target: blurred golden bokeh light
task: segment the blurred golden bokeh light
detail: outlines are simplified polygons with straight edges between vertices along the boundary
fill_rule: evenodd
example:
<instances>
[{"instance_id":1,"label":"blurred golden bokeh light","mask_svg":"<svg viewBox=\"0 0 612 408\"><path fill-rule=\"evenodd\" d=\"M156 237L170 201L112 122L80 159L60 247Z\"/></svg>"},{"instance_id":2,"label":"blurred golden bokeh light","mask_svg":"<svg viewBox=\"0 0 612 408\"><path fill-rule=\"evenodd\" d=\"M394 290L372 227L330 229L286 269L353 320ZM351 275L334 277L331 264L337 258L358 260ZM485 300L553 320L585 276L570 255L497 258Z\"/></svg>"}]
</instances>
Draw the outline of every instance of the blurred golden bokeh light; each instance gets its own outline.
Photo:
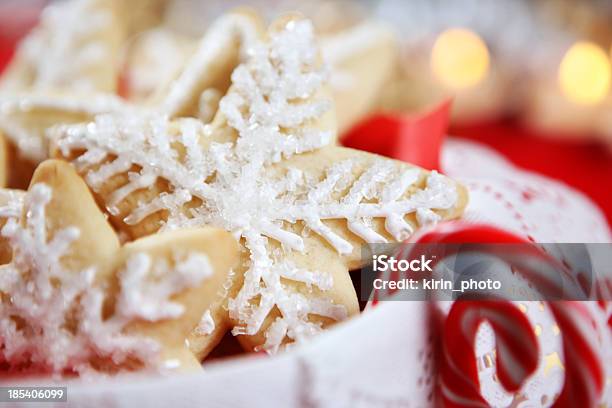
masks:
<instances>
[{"instance_id":1,"label":"blurred golden bokeh light","mask_svg":"<svg viewBox=\"0 0 612 408\"><path fill-rule=\"evenodd\" d=\"M561 88L565 96L572 101L579 104L592 105L600 102L605 98L608 93L610 86L612 71L609 58L604 50L599 46L591 42L581 41L573 45L566 53L559 67L559 80Z\"/></svg>"},{"instance_id":2,"label":"blurred golden bokeh light","mask_svg":"<svg viewBox=\"0 0 612 408\"><path fill-rule=\"evenodd\" d=\"M475 32L464 28L450 28L440 34L434 44L431 55L431 67L436 78L448 87L457 90L473 87L483 80L488 73L490 61L489 52L485 43Z\"/></svg>"}]
</instances>

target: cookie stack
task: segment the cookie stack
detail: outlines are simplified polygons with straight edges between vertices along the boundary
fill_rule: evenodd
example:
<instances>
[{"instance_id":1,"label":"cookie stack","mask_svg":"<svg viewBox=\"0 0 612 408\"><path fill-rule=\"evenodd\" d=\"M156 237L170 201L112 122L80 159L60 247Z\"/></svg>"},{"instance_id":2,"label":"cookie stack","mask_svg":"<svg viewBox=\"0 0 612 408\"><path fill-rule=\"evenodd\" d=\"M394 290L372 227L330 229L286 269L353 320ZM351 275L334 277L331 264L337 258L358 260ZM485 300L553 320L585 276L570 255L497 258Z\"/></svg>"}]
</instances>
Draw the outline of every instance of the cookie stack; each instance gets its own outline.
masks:
<instances>
[{"instance_id":1,"label":"cookie stack","mask_svg":"<svg viewBox=\"0 0 612 408\"><path fill-rule=\"evenodd\" d=\"M0 288L0 366L9 370L31 370L63 374L147 369L160 370L200 369L200 362L231 333L245 350L272 353L307 340L336 323L360 313L349 271L360 266L360 246L367 243L397 242L406 239L420 227L461 216L467 202L466 188L445 176L400 162L336 145L337 129L357 119L350 105L355 102L363 112L376 87L355 70L352 98L341 97L330 87L327 61L336 55L349 71L361 47L329 46L322 59L312 23L294 14L274 21L268 29L253 11L240 10L220 17L197 44L182 43L177 34L169 42L180 57L167 62L171 68L150 67L161 76L132 94L125 78L134 78L139 60L137 53L125 57L127 41L158 23L151 15L135 20L124 2L109 0L62 2L45 11L40 24L24 41L0 84L0 128L3 139L2 175L10 187L28 187L27 191L2 189L0 214L2 221ZM378 29L363 26L357 34L368 40Z\"/></svg>"}]
</instances>

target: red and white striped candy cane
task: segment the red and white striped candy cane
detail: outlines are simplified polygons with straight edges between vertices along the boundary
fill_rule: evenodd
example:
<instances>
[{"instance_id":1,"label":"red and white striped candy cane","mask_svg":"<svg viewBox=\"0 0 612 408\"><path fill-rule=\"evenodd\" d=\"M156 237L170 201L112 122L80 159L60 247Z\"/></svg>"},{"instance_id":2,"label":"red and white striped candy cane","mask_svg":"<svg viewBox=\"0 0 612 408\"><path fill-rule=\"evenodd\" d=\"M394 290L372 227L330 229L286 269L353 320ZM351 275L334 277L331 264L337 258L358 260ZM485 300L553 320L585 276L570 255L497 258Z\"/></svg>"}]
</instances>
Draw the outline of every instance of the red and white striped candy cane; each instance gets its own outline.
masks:
<instances>
[{"instance_id":1,"label":"red and white striped candy cane","mask_svg":"<svg viewBox=\"0 0 612 408\"><path fill-rule=\"evenodd\" d=\"M537 366L537 344L531 324L512 303L505 301L491 302L457 301L453 305L444 324L441 371L440 392L444 405L450 407L488 407L481 393L473 347L478 326L485 320L491 324L496 336L497 358L497 373L502 385L510 392L517 391ZM553 406L559 408L580 406L587 408L596 406L602 396L605 376L597 337L596 322L585 302L573 301L556 301L548 303L562 334L565 374L564 383L560 394ZM450 223L438 228L429 235L425 233L420 237L419 242L505 242L530 243L522 238L490 226ZM529 270L521 269L521 273L528 279L532 276Z\"/></svg>"},{"instance_id":2,"label":"red and white striped candy cane","mask_svg":"<svg viewBox=\"0 0 612 408\"><path fill-rule=\"evenodd\" d=\"M536 370L538 363L538 343L530 323L524 314L513 303L506 301L457 301L453 305L445 323L442 342L443 356L440 374L440 389L443 402L446 407L488 407L488 404L481 394L474 344L479 325L485 321L489 322L496 336L496 346L497 374L502 385L509 391L517 391L527 377Z\"/></svg>"},{"instance_id":3,"label":"red and white striped candy cane","mask_svg":"<svg viewBox=\"0 0 612 408\"><path fill-rule=\"evenodd\" d=\"M555 402L554 407L562 408L571 407L595 407L600 401L604 388L605 374L600 355L595 321L585 302L571 301L548 302L562 335L565 370L565 381L560 395Z\"/></svg>"}]
</instances>

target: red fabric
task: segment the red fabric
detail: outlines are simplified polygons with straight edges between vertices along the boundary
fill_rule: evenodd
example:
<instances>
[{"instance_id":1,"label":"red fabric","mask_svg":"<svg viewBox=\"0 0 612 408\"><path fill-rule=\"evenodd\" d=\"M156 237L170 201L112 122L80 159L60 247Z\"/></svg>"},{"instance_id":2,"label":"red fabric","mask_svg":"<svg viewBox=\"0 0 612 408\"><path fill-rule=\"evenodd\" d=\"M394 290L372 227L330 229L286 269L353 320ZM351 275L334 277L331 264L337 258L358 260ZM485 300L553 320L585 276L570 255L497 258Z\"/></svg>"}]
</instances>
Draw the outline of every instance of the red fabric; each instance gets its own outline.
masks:
<instances>
[{"instance_id":1,"label":"red fabric","mask_svg":"<svg viewBox=\"0 0 612 408\"><path fill-rule=\"evenodd\" d=\"M499 122L477 124L451 127L450 134L477 141L492 147L520 167L531 170L561 181L581 191L591 198L605 213L610 226L612 226L612 153L600 144L560 140L552 135L544 135L519 125L511 121L497 121Z\"/></svg>"},{"instance_id":2,"label":"red fabric","mask_svg":"<svg viewBox=\"0 0 612 408\"><path fill-rule=\"evenodd\" d=\"M431 170L439 170L439 163L441 147L448 129L451 100L447 100L419 115L400 115L384 114L376 115L363 121L342 137L342 145L379 154L396 159L406 161Z\"/></svg>"}]
</instances>

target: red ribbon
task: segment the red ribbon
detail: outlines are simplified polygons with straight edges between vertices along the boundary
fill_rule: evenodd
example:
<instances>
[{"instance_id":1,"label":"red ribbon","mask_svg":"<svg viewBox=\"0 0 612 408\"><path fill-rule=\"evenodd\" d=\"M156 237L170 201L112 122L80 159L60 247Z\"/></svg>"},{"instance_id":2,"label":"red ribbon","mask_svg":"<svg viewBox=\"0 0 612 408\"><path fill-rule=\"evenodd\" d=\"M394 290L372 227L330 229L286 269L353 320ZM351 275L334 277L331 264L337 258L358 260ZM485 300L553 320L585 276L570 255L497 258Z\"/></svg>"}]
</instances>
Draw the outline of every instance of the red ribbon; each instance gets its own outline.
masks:
<instances>
[{"instance_id":1,"label":"red ribbon","mask_svg":"<svg viewBox=\"0 0 612 408\"><path fill-rule=\"evenodd\" d=\"M431 170L440 170L440 153L448 128L450 116L451 100L447 99L432 109L416 115L378 114L367 119L356 126L340 139L344 146L378 154L407 162Z\"/></svg>"}]
</instances>

